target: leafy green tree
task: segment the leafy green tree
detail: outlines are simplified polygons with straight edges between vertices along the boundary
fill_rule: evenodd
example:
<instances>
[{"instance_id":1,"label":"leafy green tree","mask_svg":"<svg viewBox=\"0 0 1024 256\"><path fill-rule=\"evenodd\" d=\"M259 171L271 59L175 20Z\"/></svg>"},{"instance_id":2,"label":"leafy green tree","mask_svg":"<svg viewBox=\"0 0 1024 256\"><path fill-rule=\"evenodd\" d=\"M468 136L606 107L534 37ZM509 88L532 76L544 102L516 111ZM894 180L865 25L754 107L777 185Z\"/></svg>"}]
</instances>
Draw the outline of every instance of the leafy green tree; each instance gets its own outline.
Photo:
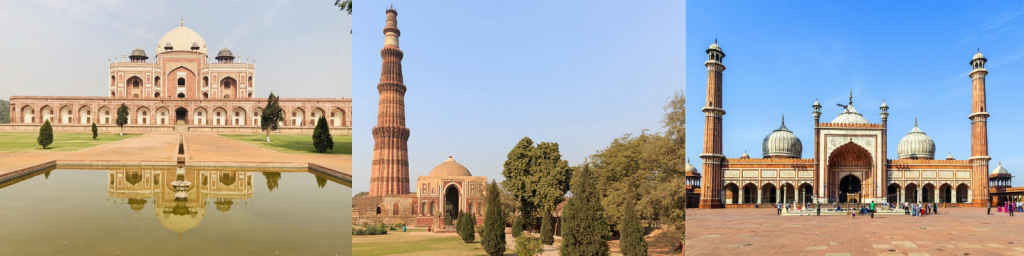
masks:
<instances>
[{"instance_id":1,"label":"leafy green tree","mask_svg":"<svg viewBox=\"0 0 1024 256\"><path fill-rule=\"evenodd\" d=\"M98 136L98 129L95 123L92 123L91 128L92 133L92 137L95 141Z\"/></svg>"},{"instance_id":2,"label":"leafy green tree","mask_svg":"<svg viewBox=\"0 0 1024 256\"><path fill-rule=\"evenodd\" d=\"M120 135L123 136L123 126L127 124L128 122L129 109L128 108L123 102L120 107L117 109L116 114L117 116L115 121L116 123L120 128Z\"/></svg>"},{"instance_id":3,"label":"leafy green tree","mask_svg":"<svg viewBox=\"0 0 1024 256\"><path fill-rule=\"evenodd\" d=\"M45 149L52 144L53 140L53 131L49 120L46 120L44 124L41 126L37 140L38 144L42 146L44 150Z\"/></svg>"},{"instance_id":4,"label":"leafy green tree","mask_svg":"<svg viewBox=\"0 0 1024 256\"><path fill-rule=\"evenodd\" d=\"M512 228L511 233L513 237L518 237L522 234L523 228L523 220L521 216L517 216L513 224Z\"/></svg>"},{"instance_id":5,"label":"leafy green tree","mask_svg":"<svg viewBox=\"0 0 1024 256\"><path fill-rule=\"evenodd\" d=\"M566 202L561 218L561 230L562 238L559 250L561 255L573 256L582 255L610 255L609 246L607 242L610 237L609 227L604 218L603 208L601 202L601 194L596 185L597 179L593 171L589 170L589 164L585 163L573 176L571 192L573 196Z\"/></svg>"},{"instance_id":6,"label":"leafy green tree","mask_svg":"<svg viewBox=\"0 0 1024 256\"><path fill-rule=\"evenodd\" d=\"M329 150L333 150L334 143L328 127L326 118L322 115L317 122L317 124L314 130L313 137L314 145L318 153L323 153Z\"/></svg>"},{"instance_id":7,"label":"leafy green tree","mask_svg":"<svg viewBox=\"0 0 1024 256\"><path fill-rule=\"evenodd\" d=\"M0 124L6 124L10 123L11 119L10 121L11 113L15 110L11 109L10 103L10 101L0 100Z\"/></svg>"},{"instance_id":8,"label":"leafy green tree","mask_svg":"<svg viewBox=\"0 0 1024 256\"><path fill-rule=\"evenodd\" d=\"M634 200L634 195L630 194L625 202L623 213L623 218L624 218L619 227L620 235L620 249L624 256L647 256L647 243L644 239L644 228L637 213L634 210L636 204L636 200Z\"/></svg>"},{"instance_id":9,"label":"leafy green tree","mask_svg":"<svg viewBox=\"0 0 1024 256\"><path fill-rule=\"evenodd\" d=\"M549 212L544 212L541 226L541 231L540 235L541 243L547 245L552 245L554 241L553 222L553 218Z\"/></svg>"},{"instance_id":10,"label":"leafy green tree","mask_svg":"<svg viewBox=\"0 0 1024 256\"><path fill-rule=\"evenodd\" d=\"M686 146L685 131L685 125L686 121L685 116L685 106L686 98L683 90L677 90L669 99L669 101L664 108L665 112L662 122L664 128L666 128L665 136L669 139L670 150L668 150L668 158L676 157L679 161L671 164L677 164L680 170L684 170L685 163L681 162L686 158L684 147ZM674 227L676 231L675 235L685 244L686 183L685 174L681 175L675 173L666 186L659 186L659 193L658 197L667 200L661 210L667 216L669 221Z\"/></svg>"},{"instance_id":11,"label":"leafy green tree","mask_svg":"<svg viewBox=\"0 0 1024 256\"><path fill-rule=\"evenodd\" d=\"M538 213L550 212L564 199L564 195L568 191L572 170L569 166L567 161L561 159L557 143L545 142L538 143L535 147L532 140L528 137L523 137L509 153L503 167L503 175L506 179L502 182L503 187L515 198L521 202L520 212L525 224L530 225L535 224Z\"/></svg>"},{"instance_id":12,"label":"leafy green tree","mask_svg":"<svg viewBox=\"0 0 1024 256\"><path fill-rule=\"evenodd\" d=\"M466 243L471 243L475 241L475 224L474 217L469 213L460 213L459 216L456 229L462 240Z\"/></svg>"},{"instance_id":13,"label":"leafy green tree","mask_svg":"<svg viewBox=\"0 0 1024 256\"><path fill-rule=\"evenodd\" d=\"M504 231L506 220L505 212L501 208L500 198L498 186L496 182L492 180L487 189L486 196L486 201L487 207L484 224L484 231L481 238L482 245L486 253L491 256L503 255L506 249L506 243Z\"/></svg>"},{"instance_id":14,"label":"leafy green tree","mask_svg":"<svg viewBox=\"0 0 1024 256\"><path fill-rule=\"evenodd\" d=\"M347 12L349 16L350 15L352 14L352 0L336 0L335 5L336 6L338 6L341 10Z\"/></svg>"},{"instance_id":15,"label":"leafy green tree","mask_svg":"<svg viewBox=\"0 0 1024 256\"><path fill-rule=\"evenodd\" d=\"M517 256L531 256L538 255L543 253L543 245L535 235L528 234L524 234L519 236L514 237L515 241L514 249Z\"/></svg>"},{"instance_id":16,"label":"leafy green tree","mask_svg":"<svg viewBox=\"0 0 1024 256\"><path fill-rule=\"evenodd\" d=\"M266 142L270 142L269 136L271 132L278 129L278 122L282 120L283 117L282 110L279 105L279 97L271 93L268 98L267 103L260 116L261 120L261 129L266 132Z\"/></svg>"}]
</instances>

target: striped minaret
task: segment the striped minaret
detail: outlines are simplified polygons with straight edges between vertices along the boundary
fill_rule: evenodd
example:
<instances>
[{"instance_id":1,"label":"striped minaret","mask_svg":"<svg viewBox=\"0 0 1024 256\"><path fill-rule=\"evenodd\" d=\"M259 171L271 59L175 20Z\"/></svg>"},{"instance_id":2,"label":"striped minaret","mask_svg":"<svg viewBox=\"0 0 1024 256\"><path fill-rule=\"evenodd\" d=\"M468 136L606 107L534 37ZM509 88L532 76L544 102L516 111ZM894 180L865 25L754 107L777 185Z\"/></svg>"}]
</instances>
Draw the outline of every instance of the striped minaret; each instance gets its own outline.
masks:
<instances>
[{"instance_id":1,"label":"striped minaret","mask_svg":"<svg viewBox=\"0 0 1024 256\"><path fill-rule=\"evenodd\" d=\"M969 75L972 79L972 111L968 118L972 121L971 157L969 158L972 165L972 181L970 185L970 193L971 203L976 206L983 206L986 200L989 200L988 176L989 172L988 164L991 159L988 154L987 123L987 119L989 115L986 108L986 87L985 78L988 72L985 68L986 58L981 54L979 49L970 62L972 66L972 70Z\"/></svg>"},{"instance_id":2,"label":"striped minaret","mask_svg":"<svg viewBox=\"0 0 1024 256\"><path fill-rule=\"evenodd\" d=\"M376 85L380 95L378 113L378 122L372 131L375 141L371 175L370 196L380 196L396 194L409 194L410 190L409 186L408 141L410 131L405 125L404 96L407 89L403 82L401 63L404 54L399 47L399 41L400 31L397 27L397 11L390 8L386 10L387 18L386 26L383 31L385 38L385 44L381 51L383 61L380 82Z\"/></svg>"},{"instance_id":3,"label":"striped minaret","mask_svg":"<svg viewBox=\"0 0 1024 256\"><path fill-rule=\"evenodd\" d=\"M703 152L700 156L703 161L703 168L704 172L702 186L699 208L720 208L724 207L722 195L721 196L723 172L722 165L725 159L722 147L722 118L725 114L722 102L722 72L726 69L721 60L726 56L717 43L717 38L707 51L708 59L705 63L708 73L706 103L702 110L705 114L705 122Z\"/></svg>"}]
</instances>

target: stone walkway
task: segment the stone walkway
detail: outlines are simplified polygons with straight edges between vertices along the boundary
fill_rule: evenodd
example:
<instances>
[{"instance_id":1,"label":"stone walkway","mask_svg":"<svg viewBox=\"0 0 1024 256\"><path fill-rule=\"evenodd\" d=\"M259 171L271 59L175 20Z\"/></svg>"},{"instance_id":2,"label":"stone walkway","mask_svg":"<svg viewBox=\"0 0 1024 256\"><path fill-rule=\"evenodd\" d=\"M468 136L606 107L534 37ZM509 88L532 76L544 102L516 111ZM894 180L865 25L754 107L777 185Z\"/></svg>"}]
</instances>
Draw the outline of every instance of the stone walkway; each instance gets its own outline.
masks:
<instances>
[{"instance_id":1,"label":"stone walkway","mask_svg":"<svg viewBox=\"0 0 1024 256\"><path fill-rule=\"evenodd\" d=\"M985 208L939 208L940 214L921 217L913 217L902 215L877 215L873 218L858 215L855 219L849 216L778 216L774 209L723 209L705 210L687 209L687 236L686 251L688 255L1024 255L1024 213L1014 217L993 210L993 215L985 215Z\"/></svg>"},{"instance_id":2,"label":"stone walkway","mask_svg":"<svg viewBox=\"0 0 1024 256\"><path fill-rule=\"evenodd\" d=\"M119 160L142 161L172 161L172 155L176 153L176 148L178 140L178 133L147 133L140 136L74 152L0 152L0 174L54 160ZM191 160L204 161L268 162L297 162L306 163L313 162L351 175L351 155L286 154L260 148L212 134L202 133L185 133Z\"/></svg>"}]
</instances>

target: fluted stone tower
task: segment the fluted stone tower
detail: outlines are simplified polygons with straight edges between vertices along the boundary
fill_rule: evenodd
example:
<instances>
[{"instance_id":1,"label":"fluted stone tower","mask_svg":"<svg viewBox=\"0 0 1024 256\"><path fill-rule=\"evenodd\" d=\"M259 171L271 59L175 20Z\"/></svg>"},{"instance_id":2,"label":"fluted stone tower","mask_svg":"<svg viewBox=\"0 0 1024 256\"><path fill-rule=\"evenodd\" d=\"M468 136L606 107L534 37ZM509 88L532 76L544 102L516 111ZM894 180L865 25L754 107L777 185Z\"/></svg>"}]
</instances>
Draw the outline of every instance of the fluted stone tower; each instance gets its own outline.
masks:
<instances>
[{"instance_id":1,"label":"fluted stone tower","mask_svg":"<svg viewBox=\"0 0 1024 256\"><path fill-rule=\"evenodd\" d=\"M985 79L987 72L984 66L987 60L979 50L974 56L971 61L972 71L969 75L972 79L972 111L968 118L972 121L971 156L969 160L972 165L972 174L971 189L970 193L971 203L975 205L984 205L984 202L989 199L988 176L988 166L991 159L988 155L987 136L987 119L989 115L986 111L986 88Z\"/></svg>"},{"instance_id":2,"label":"fluted stone tower","mask_svg":"<svg viewBox=\"0 0 1024 256\"><path fill-rule=\"evenodd\" d=\"M716 41L706 51L709 57L705 64L708 70L706 103L702 110L705 114L703 152L700 156L703 161L703 168L704 172L702 184L703 186L700 201L699 208L723 208L721 191L723 186L722 181L723 174L722 165L725 158L722 152L722 118L725 113L722 103L722 72L726 69L721 60L726 56Z\"/></svg>"},{"instance_id":3,"label":"fluted stone tower","mask_svg":"<svg viewBox=\"0 0 1024 256\"><path fill-rule=\"evenodd\" d=\"M372 131L375 141L371 175L370 196L380 196L396 194L409 194L409 173L408 150L407 143L411 131L405 126L404 95L407 89L403 82L401 63L404 54L399 47L399 41L400 31L397 27L397 11L389 8L386 12L387 16L386 26L383 31L385 38L385 44L381 51L383 61L381 77L377 87L380 94L378 112L378 122Z\"/></svg>"}]
</instances>

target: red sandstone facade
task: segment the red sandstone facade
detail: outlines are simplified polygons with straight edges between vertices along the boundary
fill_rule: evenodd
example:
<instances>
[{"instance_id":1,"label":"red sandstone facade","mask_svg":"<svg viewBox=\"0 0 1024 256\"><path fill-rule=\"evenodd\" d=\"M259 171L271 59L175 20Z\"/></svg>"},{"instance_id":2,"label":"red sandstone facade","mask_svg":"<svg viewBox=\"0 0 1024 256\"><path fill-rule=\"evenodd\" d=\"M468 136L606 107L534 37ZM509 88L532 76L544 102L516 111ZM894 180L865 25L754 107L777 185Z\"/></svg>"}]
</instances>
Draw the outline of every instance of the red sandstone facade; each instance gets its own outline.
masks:
<instances>
[{"instance_id":1,"label":"red sandstone facade","mask_svg":"<svg viewBox=\"0 0 1024 256\"><path fill-rule=\"evenodd\" d=\"M407 144L410 132L405 123L404 97L406 90L403 80L401 65L403 54L399 47L398 39L401 31L397 28L397 11L388 8L386 26L383 31L385 35L385 45L381 51L383 61L380 81L377 86L380 96L378 114L378 122L372 131L375 141L371 174L370 196L380 196L398 194L409 194L409 169Z\"/></svg>"},{"instance_id":2,"label":"red sandstone facade","mask_svg":"<svg viewBox=\"0 0 1024 256\"><path fill-rule=\"evenodd\" d=\"M255 98L255 62L235 63L236 57L226 48L217 53L216 62L210 62L205 42L200 35L182 25L164 35L158 44L154 61L149 63L144 50L138 47L126 58L109 64L108 97L46 96L11 96L11 125L0 126L0 130L35 130L47 119L59 130L79 130L94 123L107 131L115 124L117 108L123 103L129 108L129 121L125 131L175 131L175 125L191 131L238 132L258 132L261 113L267 98ZM311 133L319 117L326 117L333 134L351 134L351 99L339 98L281 98L280 105L284 112L284 120L280 123L285 133Z\"/></svg>"},{"instance_id":3,"label":"red sandstone facade","mask_svg":"<svg viewBox=\"0 0 1024 256\"><path fill-rule=\"evenodd\" d=\"M985 91L985 59L979 52L972 61L972 110L971 157L967 160L956 160L950 156L943 160L934 159L934 146L929 137L925 143L920 139L908 140L908 153L926 146L931 146L932 154L902 156L898 159L886 159L888 149L887 140L888 107L884 102L880 108L881 123L869 123L853 108L852 93L849 105L841 105L845 112L831 122L820 122L821 106L817 101L814 105L814 159L800 159L798 155L770 155L767 151L764 158L751 158L745 154L739 158L726 158L722 153L722 117L725 113L722 102L722 77L724 53L716 42L706 52L709 57L705 64L708 69L707 92L705 106L704 147L701 155L703 171L700 182L693 182L697 187L691 190L700 195L699 208L752 207L757 204L828 202L933 202L956 206L984 207L991 199L998 203L1024 197L1024 189L1010 188L1008 174L1000 175L1002 187L990 189L989 160L987 142ZM795 152L801 152L800 141L793 136L791 141ZM927 137L917 128L915 119L915 129L908 135ZM768 149L774 133L765 138L764 150ZM778 131L789 132L784 124ZM900 150L904 150L902 139Z\"/></svg>"}]
</instances>

